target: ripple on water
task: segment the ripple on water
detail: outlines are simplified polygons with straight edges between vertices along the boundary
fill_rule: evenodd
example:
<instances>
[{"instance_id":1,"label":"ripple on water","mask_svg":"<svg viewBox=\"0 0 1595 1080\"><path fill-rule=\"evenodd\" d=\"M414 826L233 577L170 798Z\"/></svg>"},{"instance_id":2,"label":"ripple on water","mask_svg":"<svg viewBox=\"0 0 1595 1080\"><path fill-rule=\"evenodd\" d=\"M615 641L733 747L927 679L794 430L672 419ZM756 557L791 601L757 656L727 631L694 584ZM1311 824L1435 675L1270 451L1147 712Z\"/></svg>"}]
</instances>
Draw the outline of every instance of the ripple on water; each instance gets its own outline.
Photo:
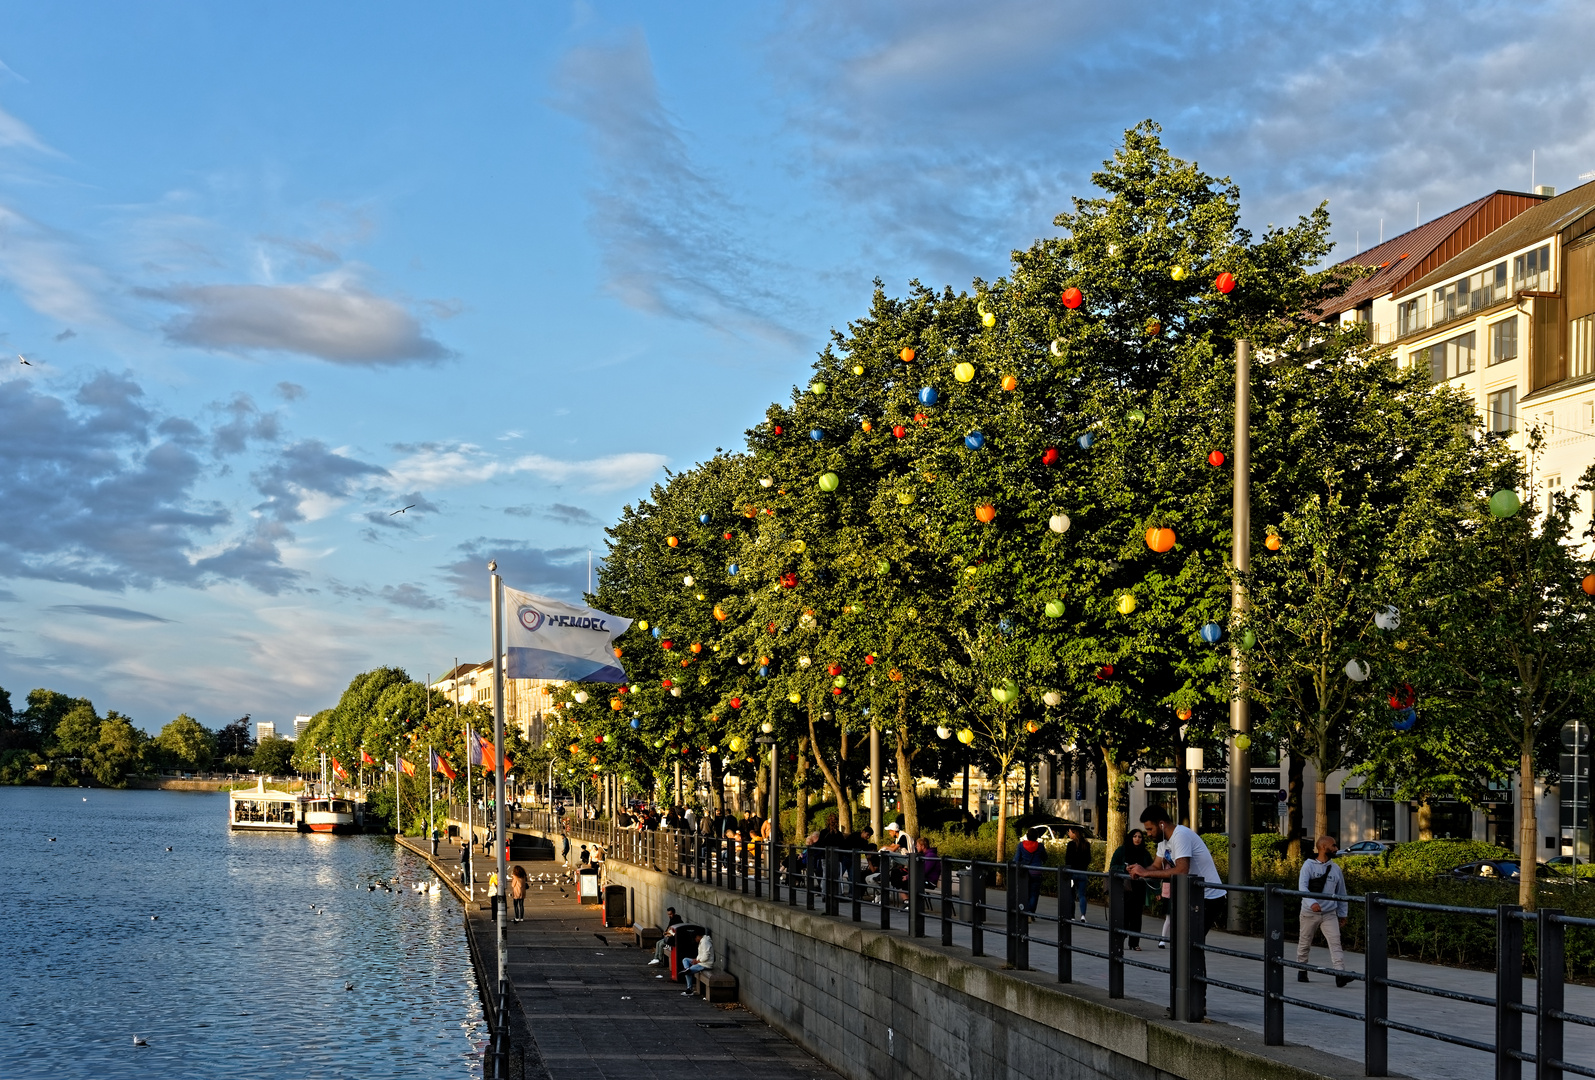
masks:
<instances>
[{"instance_id":1,"label":"ripple on water","mask_svg":"<svg viewBox=\"0 0 1595 1080\"><path fill-rule=\"evenodd\" d=\"M406 888L367 890L372 880L423 880L425 863L387 838L234 834L227 827L225 794L176 792L83 792L73 789L0 788L0 815L9 838L0 851L0 1004L17 1037L0 1040L0 1077L211 1077L241 1074L260 1079L480 1076L479 1044L485 1031L457 903L447 893L419 895Z\"/></svg>"}]
</instances>

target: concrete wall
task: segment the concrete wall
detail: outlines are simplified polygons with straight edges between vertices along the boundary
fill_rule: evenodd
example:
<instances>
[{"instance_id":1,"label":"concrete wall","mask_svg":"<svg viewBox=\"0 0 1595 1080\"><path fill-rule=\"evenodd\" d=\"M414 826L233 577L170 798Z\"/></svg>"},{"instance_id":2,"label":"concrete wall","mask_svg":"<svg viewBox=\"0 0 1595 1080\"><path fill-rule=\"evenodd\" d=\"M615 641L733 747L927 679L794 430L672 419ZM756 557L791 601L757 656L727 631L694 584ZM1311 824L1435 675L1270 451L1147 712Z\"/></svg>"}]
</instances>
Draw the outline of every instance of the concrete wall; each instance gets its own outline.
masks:
<instances>
[{"instance_id":1,"label":"concrete wall","mask_svg":"<svg viewBox=\"0 0 1595 1080\"><path fill-rule=\"evenodd\" d=\"M640 925L662 925L664 909L673 905L687 922L707 925L715 940L717 966L739 977L741 1003L840 1073L856 1080L987 1078L1098 1080L1247 1080L1254 1077L1275 1080L1362 1076L1360 1064L1301 1048L1263 1047L1260 1035L1224 1024L1183 1025L1164 1020L1161 1005L1107 998L1105 992L1086 986L1058 986L1049 976L1000 970L1000 962L852 924L612 861L605 864L610 882L632 889L634 917Z\"/></svg>"}]
</instances>

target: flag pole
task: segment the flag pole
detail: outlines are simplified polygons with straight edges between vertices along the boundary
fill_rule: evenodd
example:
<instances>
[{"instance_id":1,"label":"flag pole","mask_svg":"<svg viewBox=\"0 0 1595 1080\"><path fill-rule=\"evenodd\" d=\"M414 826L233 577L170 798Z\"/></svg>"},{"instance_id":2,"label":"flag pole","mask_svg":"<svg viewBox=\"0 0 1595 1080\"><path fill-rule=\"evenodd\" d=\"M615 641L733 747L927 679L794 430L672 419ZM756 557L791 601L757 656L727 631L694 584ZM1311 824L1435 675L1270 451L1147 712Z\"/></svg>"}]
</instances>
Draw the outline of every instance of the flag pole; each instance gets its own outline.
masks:
<instances>
[{"instance_id":1,"label":"flag pole","mask_svg":"<svg viewBox=\"0 0 1595 1080\"><path fill-rule=\"evenodd\" d=\"M429 788L428 821L428 827L426 839L431 840L436 835L434 802L435 776L436 770L432 747L429 741L428 748Z\"/></svg>"},{"instance_id":2,"label":"flag pole","mask_svg":"<svg viewBox=\"0 0 1595 1080\"><path fill-rule=\"evenodd\" d=\"M400 765L400 751L396 747L394 764L395 786L395 812L396 834L402 838L401 770Z\"/></svg>"},{"instance_id":3,"label":"flag pole","mask_svg":"<svg viewBox=\"0 0 1595 1080\"><path fill-rule=\"evenodd\" d=\"M500 899L496 931L498 964L498 981L501 987L507 978L507 903L503 902L507 884L505 808L505 752L503 642L503 601L502 582L496 571L496 562L490 562L493 667L495 808L493 833Z\"/></svg>"}]
</instances>

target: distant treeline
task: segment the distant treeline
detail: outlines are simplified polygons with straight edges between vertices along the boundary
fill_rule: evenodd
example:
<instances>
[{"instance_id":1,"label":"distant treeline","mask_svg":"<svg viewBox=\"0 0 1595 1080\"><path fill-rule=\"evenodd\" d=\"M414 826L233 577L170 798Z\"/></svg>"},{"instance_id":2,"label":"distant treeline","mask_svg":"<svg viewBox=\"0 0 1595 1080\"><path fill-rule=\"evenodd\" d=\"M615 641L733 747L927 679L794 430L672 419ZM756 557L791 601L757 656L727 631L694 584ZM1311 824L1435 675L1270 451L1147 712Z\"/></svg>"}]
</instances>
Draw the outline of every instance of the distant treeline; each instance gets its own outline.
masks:
<instances>
[{"instance_id":1,"label":"distant treeline","mask_svg":"<svg viewBox=\"0 0 1595 1080\"><path fill-rule=\"evenodd\" d=\"M293 743L276 737L257 742L250 734L250 718L247 714L214 732L186 714L178 715L153 738L134 725L128 717L112 709L100 716L91 701L42 688L28 692L25 708L15 709L9 692L0 687L0 784L39 784L74 785L89 780L108 786L124 786L131 775L163 772L248 771L279 775L290 772Z\"/></svg>"}]
</instances>

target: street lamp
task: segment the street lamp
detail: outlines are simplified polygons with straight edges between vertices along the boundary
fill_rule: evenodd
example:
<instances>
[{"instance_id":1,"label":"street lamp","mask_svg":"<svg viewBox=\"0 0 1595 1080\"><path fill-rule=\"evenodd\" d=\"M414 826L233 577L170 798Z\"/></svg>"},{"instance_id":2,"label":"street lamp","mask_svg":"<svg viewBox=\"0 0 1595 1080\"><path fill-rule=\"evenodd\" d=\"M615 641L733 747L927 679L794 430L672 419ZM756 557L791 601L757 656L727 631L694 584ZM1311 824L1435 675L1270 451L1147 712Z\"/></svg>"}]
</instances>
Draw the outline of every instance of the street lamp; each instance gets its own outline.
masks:
<instances>
[{"instance_id":1,"label":"street lamp","mask_svg":"<svg viewBox=\"0 0 1595 1080\"><path fill-rule=\"evenodd\" d=\"M781 839L778 753L776 740L771 735L762 735L755 741L769 749L770 763L768 817L770 824L770 839L767 846L768 874L774 900L780 862L778 851Z\"/></svg>"}]
</instances>

